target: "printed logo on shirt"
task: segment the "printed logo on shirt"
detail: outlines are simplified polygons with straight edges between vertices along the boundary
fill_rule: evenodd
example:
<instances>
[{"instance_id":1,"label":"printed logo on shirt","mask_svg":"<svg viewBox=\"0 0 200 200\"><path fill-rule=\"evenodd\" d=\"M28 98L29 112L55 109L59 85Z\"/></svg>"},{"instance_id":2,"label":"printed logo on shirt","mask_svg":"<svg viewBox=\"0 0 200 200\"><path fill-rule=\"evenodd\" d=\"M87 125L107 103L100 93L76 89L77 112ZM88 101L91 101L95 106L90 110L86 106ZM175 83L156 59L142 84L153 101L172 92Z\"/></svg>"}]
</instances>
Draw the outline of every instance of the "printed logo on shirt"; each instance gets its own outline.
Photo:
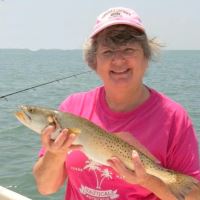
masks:
<instances>
[{"instance_id":1,"label":"printed logo on shirt","mask_svg":"<svg viewBox=\"0 0 200 200\"><path fill-rule=\"evenodd\" d=\"M118 190L102 190L102 187L101 187L104 182L105 181L113 178L112 173L109 169L105 168L106 169L101 169L101 164L91 160L87 160L85 163L85 165L81 171L87 170L95 174L96 184L95 188L91 188L85 185L81 185L79 189L79 190L81 194L89 199L94 200L109 200L116 199L119 197ZM77 171L80 171L80 169L77 169Z\"/></svg>"},{"instance_id":2,"label":"printed logo on shirt","mask_svg":"<svg viewBox=\"0 0 200 200\"><path fill-rule=\"evenodd\" d=\"M90 199L97 200L97 199L99 200L103 199L106 200L115 199L119 197L118 193L117 195L117 190L113 191L114 190L98 190L90 188L86 186L81 185L80 192L85 196Z\"/></svg>"}]
</instances>

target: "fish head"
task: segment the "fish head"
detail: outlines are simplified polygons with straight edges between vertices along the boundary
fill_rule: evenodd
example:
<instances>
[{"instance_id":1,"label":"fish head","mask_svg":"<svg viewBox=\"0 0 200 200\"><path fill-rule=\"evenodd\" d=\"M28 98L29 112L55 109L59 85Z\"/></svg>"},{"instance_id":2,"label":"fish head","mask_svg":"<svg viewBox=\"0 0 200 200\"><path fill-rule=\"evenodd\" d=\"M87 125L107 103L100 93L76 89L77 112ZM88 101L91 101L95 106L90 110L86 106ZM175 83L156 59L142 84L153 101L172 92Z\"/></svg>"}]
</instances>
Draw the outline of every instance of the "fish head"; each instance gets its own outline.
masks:
<instances>
[{"instance_id":1,"label":"fish head","mask_svg":"<svg viewBox=\"0 0 200 200\"><path fill-rule=\"evenodd\" d=\"M23 124L27 127L40 134L43 130L45 128L52 123L53 123L53 119L56 113L55 113L56 111L38 107L36 106L22 105L18 108L20 109L15 113L16 118Z\"/></svg>"}]
</instances>

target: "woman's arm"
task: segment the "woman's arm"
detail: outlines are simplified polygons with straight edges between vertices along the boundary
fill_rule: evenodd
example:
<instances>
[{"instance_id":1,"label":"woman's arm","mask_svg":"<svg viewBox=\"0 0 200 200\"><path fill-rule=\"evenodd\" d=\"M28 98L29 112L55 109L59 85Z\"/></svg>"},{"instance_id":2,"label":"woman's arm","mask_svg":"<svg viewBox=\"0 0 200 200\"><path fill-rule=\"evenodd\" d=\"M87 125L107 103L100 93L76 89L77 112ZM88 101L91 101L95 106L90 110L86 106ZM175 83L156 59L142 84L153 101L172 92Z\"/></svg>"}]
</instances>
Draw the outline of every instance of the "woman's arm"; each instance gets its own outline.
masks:
<instances>
[{"instance_id":1,"label":"woman's arm","mask_svg":"<svg viewBox=\"0 0 200 200\"><path fill-rule=\"evenodd\" d=\"M200 188L199 190L200 186L200 182L198 185L199 188L194 188L194 190L193 190L186 196L185 200L200 200Z\"/></svg>"},{"instance_id":2,"label":"woman's arm","mask_svg":"<svg viewBox=\"0 0 200 200\"><path fill-rule=\"evenodd\" d=\"M134 172L125 167L125 166L119 159L114 157L115 158L110 159L108 162L120 176L124 178L124 180L132 184L137 184L147 189L153 193L159 198L163 200L177 200L177 198L172 193L164 182L158 178L154 176L147 174L145 170L137 152L133 152L133 157L132 155L134 166ZM200 199L199 192L198 190L194 190L190 192L186 198L186 200L198 200Z\"/></svg>"},{"instance_id":3,"label":"woman's arm","mask_svg":"<svg viewBox=\"0 0 200 200\"><path fill-rule=\"evenodd\" d=\"M36 162L33 168L33 173L36 183L38 190L41 194L46 195L54 193L59 190L59 189L64 183L67 177L67 174L65 168L65 162L67 154L68 151L74 148L80 148L80 146L76 145L72 145L73 141L74 141L76 136L73 133L71 134L68 133L67 129L64 129L60 134L55 141L51 140L51 135L54 131L54 127L50 126L44 130L42 135L41 138L42 145L45 149L46 153Z\"/></svg>"},{"instance_id":4,"label":"woman's arm","mask_svg":"<svg viewBox=\"0 0 200 200\"><path fill-rule=\"evenodd\" d=\"M65 168L64 164L66 155L62 156L55 155L49 152L45 152L47 153L37 161L33 168L33 173L36 183L37 187L39 192L44 195L48 195L54 193L58 191L60 187L64 184L64 180L65 181L67 176L65 172Z\"/></svg>"}]
</instances>

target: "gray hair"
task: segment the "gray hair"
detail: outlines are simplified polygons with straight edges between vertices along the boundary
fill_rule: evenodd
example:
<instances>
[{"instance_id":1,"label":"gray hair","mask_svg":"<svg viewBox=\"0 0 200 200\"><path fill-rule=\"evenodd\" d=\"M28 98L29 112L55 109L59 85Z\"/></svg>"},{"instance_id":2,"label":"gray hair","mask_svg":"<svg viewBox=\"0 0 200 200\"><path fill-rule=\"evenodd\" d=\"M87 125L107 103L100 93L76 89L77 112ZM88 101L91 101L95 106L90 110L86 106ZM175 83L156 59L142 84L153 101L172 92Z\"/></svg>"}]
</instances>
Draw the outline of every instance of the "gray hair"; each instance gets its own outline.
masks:
<instances>
[{"instance_id":1,"label":"gray hair","mask_svg":"<svg viewBox=\"0 0 200 200\"><path fill-rule=\"evenodd\" d=\"M161 45L155 41L155 37L151 40L148 39L146 33L140 31L130 26L126 25L115 25L105 29L92 38L90 38L85 42L83 50L83 54L85 62L94 70L96 69L96 54L99 42L100 43L101 43L112 48L122 46L120 45L125 45L129 43L139 43L143 49L144 55L148 60L152 59L152 56L158 52Z\"/></svg>"}]
</instances>

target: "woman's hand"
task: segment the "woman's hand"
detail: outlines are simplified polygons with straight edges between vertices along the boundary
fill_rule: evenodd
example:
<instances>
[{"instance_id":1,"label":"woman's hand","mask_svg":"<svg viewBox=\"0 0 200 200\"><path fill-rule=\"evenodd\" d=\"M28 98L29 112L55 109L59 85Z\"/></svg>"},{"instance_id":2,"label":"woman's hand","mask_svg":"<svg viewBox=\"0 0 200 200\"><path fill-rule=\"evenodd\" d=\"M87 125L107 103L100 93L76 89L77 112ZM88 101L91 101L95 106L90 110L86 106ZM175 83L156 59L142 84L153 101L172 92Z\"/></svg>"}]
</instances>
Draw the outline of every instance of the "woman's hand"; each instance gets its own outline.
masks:
<instances>
[{"instance_id":1,"label":"woman's hand","mask_svg":"<svg viewBox=\"0 0 200 200\"><path fill-rule=\"evenodd\" d=\"M63 129L55 140L52 140L51 137L55 130L55 127L53 126L48 126L48 127L44 129L41 135L41 141L42 145L45 149L47 151L53 154L65 154L69 151L73 149L80 149L81 147L81 145L75 145L71 144L75 141L76 137L76 135L68 130L69 129Z\"/></svg>"},{"instance_id":2,"label":"woman's hand","mask_svg":"<svg viewBox=\"0 0 200 200\"><path fill-rule=\"evenodd\" d=\"M177 199L171 192L165 183L163 182L158 178L147 173L141 161L137 152L133 150L132 154L132 158L134 167L134 171L131 170L126 167L123 162L118 159L119 158L114 157L108 160L108 162L113 169L127 182L131 184L137 184L147 189L153 193L158 197L163 200L177 200Z\"/></svg>"},{"instance_id":3,"label":"woman's hand","mask_svg":"<svg viewBox=\"0 0 200 200\"><path fill-rule=\"evenodd\" d=\"M137 184L142 185L149 179L150 175L146 173L145 169L141 161L137 152L135 151L133 151L132 154L132 158L134 167L134 171L133 171L129 169L124 165L122 161L115 157L112 158L108 160L109 165L127 182L133 184Z\"/></svg>"}]
</instances>

